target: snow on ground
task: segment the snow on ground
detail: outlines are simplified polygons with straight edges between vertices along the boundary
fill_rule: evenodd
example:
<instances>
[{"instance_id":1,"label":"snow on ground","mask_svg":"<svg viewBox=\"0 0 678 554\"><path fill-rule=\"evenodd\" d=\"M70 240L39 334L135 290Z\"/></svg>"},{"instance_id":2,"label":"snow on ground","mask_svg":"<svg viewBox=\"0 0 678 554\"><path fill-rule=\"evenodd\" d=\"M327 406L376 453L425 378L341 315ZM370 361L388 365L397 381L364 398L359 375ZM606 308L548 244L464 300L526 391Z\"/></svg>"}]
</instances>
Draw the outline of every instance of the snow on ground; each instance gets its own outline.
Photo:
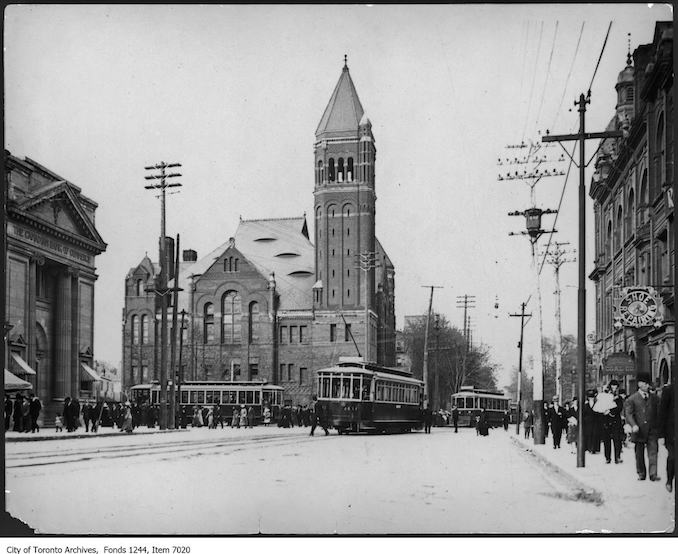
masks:
<instances>
[{"instance_id":1,"label":"snow on ground","mask_svg":"<svg viewBox=\"0 0 678 554\"><path fill-rule=\"evenodd\" d=\"M473 430L463 429L456 435L450 428L434 428L430 436L420 432L401 435L337 435L308 437L308 428L284 429L259 427L252 429L198 429L168 433L100 436L96 438L7 443L7 510L43 533L175 535L190 534L278 534L569 533L585 531L641 532L647 529L665 529L674 516L658 509L654 495L667 494L660 484L644 501L655 509L642 510L635 491L633 498L613 497L601 506L571 499L568 488L511 441L503 430L493 430L488 437L477 437ZM632 464L626 463L628 479L634 479ZM624 506L631 500L636 508L628 513Z\"/></svg>"}]
</instances>

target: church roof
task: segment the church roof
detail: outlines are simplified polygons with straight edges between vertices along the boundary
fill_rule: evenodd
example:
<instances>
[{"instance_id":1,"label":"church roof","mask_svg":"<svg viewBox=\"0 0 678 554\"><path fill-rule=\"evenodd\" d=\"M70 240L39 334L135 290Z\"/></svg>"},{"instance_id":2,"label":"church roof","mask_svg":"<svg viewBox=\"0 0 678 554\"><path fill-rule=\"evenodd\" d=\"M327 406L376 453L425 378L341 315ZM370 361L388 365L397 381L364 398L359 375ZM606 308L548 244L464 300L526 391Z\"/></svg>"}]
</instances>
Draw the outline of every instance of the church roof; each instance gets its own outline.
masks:
<instances>
[{"instance_id":1,"label":"church roof","mask_svg":"<svg viewBox=\"0 0 678 554\"><path fill-rule=\"evenodd\" d=\"M325 133L340 133L348 131L357 132L359 125L364 113L364 111L361 104L347 66L345 65L316 131L316 136Z\"/></svg>"}]
</instances>

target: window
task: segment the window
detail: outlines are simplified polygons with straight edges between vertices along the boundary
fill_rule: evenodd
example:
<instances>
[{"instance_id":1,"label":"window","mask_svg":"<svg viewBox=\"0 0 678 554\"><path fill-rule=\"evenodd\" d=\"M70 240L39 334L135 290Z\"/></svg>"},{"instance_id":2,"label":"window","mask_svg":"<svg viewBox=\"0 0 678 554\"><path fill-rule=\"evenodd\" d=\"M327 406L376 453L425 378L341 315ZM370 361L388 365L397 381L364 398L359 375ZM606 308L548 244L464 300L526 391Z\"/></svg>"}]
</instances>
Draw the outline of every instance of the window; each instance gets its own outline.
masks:
<instances>
[{"instance_id":1,"label":"window","mask_svg":"<svg viewBox=\"0 0 678 554\"><path fill-rule=\"evenodd\" d=\"M142 279L138 279L136 282L136 296L141 296L145 295L144 287L144 283Z\"/></svg>"},{"instance_id":2,"label":"window","mask_svg":"<svg viewBox=\"0 0 678 554\"><path fill-rule=\"evenodd\" d=\"M279 366L279 378L284 380L285 376L286 364L284 363L280 363Z\"/></svg>"},{"instance_id":3,"label":"window","mask_svg":"<svg viewBox=\"0 0 678 554\"><path fill-rule=\"evenodd\" d=\"M347 323L345 327L345 339L344 337L345 342L348 342L350 339L351 341L351 324L349 324Z\"/></svg>"},{"instance_id":4,"label":"window","mask_svg":"<svg viewBox=\"0 0 678 554\"><path fill-rule=\"evenodd\" d=\"M352 181L353 179L354 167L353 157L349 157L347 161L347 173L346 180L348 181Z\"/></svg>"},{"instance_id":5,"label":"window","mask_svg":"<svg viewBox=\"0 0 678 554\"><path fill-rule=\"evenodd\" d=\"M203 335L205 343L214 341L214 308L212 303L207 303L204 307Z\"/></svg>"},{"instance_id":6,"label":"window","mask_svg":"<svg viewBox=\"0 0 678 554\"><path fill-rule=\"evenodd\" d=\"M250 344L253 343L258 342L259 338L258 334L259 318L259 307L257 302L251 302L249 306L248 331L248 341Z\"/></svg>"},{"instance_id":7,"label":"window","mask_svg":"<svg viewBox=\"0 0 678 554\"><path fill-rule=\"evenodd\" d=\"M130 377L131 383L132 385L137 384L138 370L138 365L134 363L131 366L131 372Z\"/></svg>"},{"instance_id":8,"label":"window","mask_svg":"<svg viewBox=\"0 0 678 554\"><path fill-rule=\"evenodd\" d=\"M287 335L287 326L281 326L279 329L279 342L280 344L284 344L286 343Z\"/></svg>"},{"instance_id":9,"label":"window","mask_svg":"<svg viewBox=\"0 0 678 554\"><path fill-rule=\"evenodd\" d=\"M340 183L344 181L344 159L339 157L338 162L337 179Z\"/></svg>"},{"instance_id":10,"label":"window","mask_svg":"<svg viewBox=\"0 0 678 554\"><path fill-rule=\"evenodd\" d=\"M258 363L250 363L249 366L250 374L250 378L254 378L258 377L259 373L258 372Z\"/></svg>"},{"instance_id":11,"label":"window","mask_svg":"<svg viewBox=\"0 0 678 554\"><path fill-rule=\"evenodd\" d=\"M235 291L227 291L222 298L222 343L229 344L237 344L241 342L241 300L239 294Z\"/></svg>"},{"instance_id":12,"label":"window","mask_svg":"<svg viewBox=\"0 0 678 554\"><path fill-rule=\"evenodd\" d=\"M655 191L655 195L659 191L659 187L664 183L665 171L665 145L664 122L664 114L662 113L659 117L656 135L656 158L657 166L656 170L657 182L658 187Z\"/></svg>"},{"instance_id":13,"label":"window","mask_svg":"<svg viewBox=\"0 0 678 554\"><path fill-rule=\"evenodd\" d=\"M143 315L141 319L141 340L142 344L149 344L149 319L147 315Z\"/></svg>"},{"instance_id":14,"label":"window","mask_svg":"<svg viewBox=\"0 0 678 554\"><path fill-rule=\"evenodd\" d=\"M131 320L132 326L132 342L135 346L139 344L139 336L140 332L139 325L139 316L133 315Z\"/></svg>"},{"instance_id":15,"label":"window","mask_svg":"<svg viewBox=\"0 0 678 554\"><path fill-rule=\"evenodd\" d=\"M330 342L335 342L336 340L336 324L330 324Z\"/></svg>"},{"instance_id":16,"label":"window","mask_svg":"<svg viewBox=\"0 0 678 554\"><path fill-rule=\"evenodd\" d=\"M329 160L328 175L328 179L331 183L335 181L335 163L333 158L330 158Z\"/></svg>"},{"instance_id":17,"label":"window","mask_svg":"<svg viewBox=\"0 0 678 554\"><path fill-rule=\"evenodd\" d=\"M141 372L140 381L141 383L145 383L149 382L149 378L148 365L142 365L141 368Z\"/></svg>"},{"instance_id":18,"label":"window","mask_svg":"<svg viewBox=\"0 0 678 554\"><path fill-rule=\"evenodd\" d=\"M287 369L287 380L289 381L293 381L294 377L294 364L288 364Z\"/></svg>"},{"instance_id":19,"label":"window","mask_svg":"<svg viewBox=\"0 0 678 554\"><path fill-rule=\"evenodd\" d=\"M299 383L302 384L306 384L308 381L308 372L307 368L304 367L300 367L299 372Z\"/></svg>"},{"instance_id":20,"label":"window","mask_svg":"<svg viewBox=\"0 0 678 554\"><path fill-rule=\"evenodd\" d=\"M615 231L615 251L621 248L623 242L622 237L623 237L622 233L623 225L623 210L621 204L618 208L617 215Z\"/></svg>"},{"instance_id":21,"label":"window","mask_svg":"<svg viewBox=\"0 0 678 554\"><path fill-rule=\"evenodd\" d=\"M235 258L234 263L234 270L236 273L239 269L239 259L237 258Z\"/></svg>"},{"instance_id":22,"label":"window","mask_svg":"<svg viewBox=\"0 0 678 554\"><path fill-rule=\"evenodd\" d=\"M300 343L304 343L306 339L306 336L307 326L303 325L299 327L299 341Z\"/></svg>"},{"instance_id":23,"label":"window","mask_svg":"<svg viewBox=\"0 0 678 554\"><path fill-rule=\"evenodd\" d=\"M290 334L289 335L289 340L290 344L293 344L298 342L298 327L296 326L290 326L289 330Z\"/></svg>"}]
</instances>

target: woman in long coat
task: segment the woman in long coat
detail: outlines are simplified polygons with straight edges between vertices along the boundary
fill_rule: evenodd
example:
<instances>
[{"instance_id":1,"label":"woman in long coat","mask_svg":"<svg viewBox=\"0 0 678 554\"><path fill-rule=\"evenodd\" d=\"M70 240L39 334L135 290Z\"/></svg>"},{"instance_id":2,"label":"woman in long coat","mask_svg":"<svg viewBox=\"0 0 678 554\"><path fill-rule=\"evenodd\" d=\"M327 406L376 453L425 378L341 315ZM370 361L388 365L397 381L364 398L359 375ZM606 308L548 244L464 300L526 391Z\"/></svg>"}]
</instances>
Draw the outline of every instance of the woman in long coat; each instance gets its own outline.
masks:
<instances>
[{"instance_id":1,"label":"woman in long coat","mask_svg":"<svg viewBox=\"0 0 678 554\"><path fill-rule=\"evenodd\" d=\"M132 433L133 429L133 425L132 410L131 406L128 401L124 406L122 410L122 425L120 431L124 431L128 433Z\"/></svg>"},{"instance_id":2,"label":"woman in long coat","mask_svg":"<svg viewBox=\"0 0 678 554\"><path fill-rule=\"evenodd\" d=\"M247 427L248 425L248 416L247 409L244 404L241 406L240 415L240 426L243 427Z\"/></svg>"},{"instance_id":3,"label":"woman in long coat","mask_svg":"<svg viewBox=\"0 0 678 554\"><path fill-rule=\"evenodd\" d=\"M233 411L231 424L232 428L237 428L239 427L240 415L239 411L237 407L234 407Z\"/></svg>"},{"instance_id":4,"label":"woman in long coat","mask_svg":"<svg viewBox=\"0 0 678 554\"><path fill-rule=\"evenodd\" d=\"M481 436L488 436L489 432L488 427L488 423L486 409L482 408L479 415L478 424L478 431Z\"/></svg>"}]
</instances>

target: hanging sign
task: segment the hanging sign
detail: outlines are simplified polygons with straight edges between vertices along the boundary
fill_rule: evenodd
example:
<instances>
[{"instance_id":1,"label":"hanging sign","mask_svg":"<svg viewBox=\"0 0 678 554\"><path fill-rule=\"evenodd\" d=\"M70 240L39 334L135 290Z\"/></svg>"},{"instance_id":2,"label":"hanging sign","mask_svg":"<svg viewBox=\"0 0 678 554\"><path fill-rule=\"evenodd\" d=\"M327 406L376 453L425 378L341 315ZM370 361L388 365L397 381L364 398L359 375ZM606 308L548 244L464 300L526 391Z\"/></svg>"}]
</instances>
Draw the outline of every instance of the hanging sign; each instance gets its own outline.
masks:
<instances>
[{"instance_id":1,"label":"hanging sign","mask_svg":"<svg viewBox=\"0 0 678 554\"><path fill-rule=\"evenodd\" d=\"M622 294L617 306L617 314L616 318L623 326L636 328L654 325L656 321L660 318L658 314L658 305L656 300L654 290L650 287L627 287L622 290Z\"/></svg>"},{"instance_id":2,"label":"hanging sign","mask_svg":"<svg viewBox=\"0 0 678 554\"><path fill-rule=\"evenodd\" d=\"M628 354L623 352L617 352L606 357L603 362L603 373L609 375L634 375L636 371L635 359Z\"/></svg>"}]
</instances>

